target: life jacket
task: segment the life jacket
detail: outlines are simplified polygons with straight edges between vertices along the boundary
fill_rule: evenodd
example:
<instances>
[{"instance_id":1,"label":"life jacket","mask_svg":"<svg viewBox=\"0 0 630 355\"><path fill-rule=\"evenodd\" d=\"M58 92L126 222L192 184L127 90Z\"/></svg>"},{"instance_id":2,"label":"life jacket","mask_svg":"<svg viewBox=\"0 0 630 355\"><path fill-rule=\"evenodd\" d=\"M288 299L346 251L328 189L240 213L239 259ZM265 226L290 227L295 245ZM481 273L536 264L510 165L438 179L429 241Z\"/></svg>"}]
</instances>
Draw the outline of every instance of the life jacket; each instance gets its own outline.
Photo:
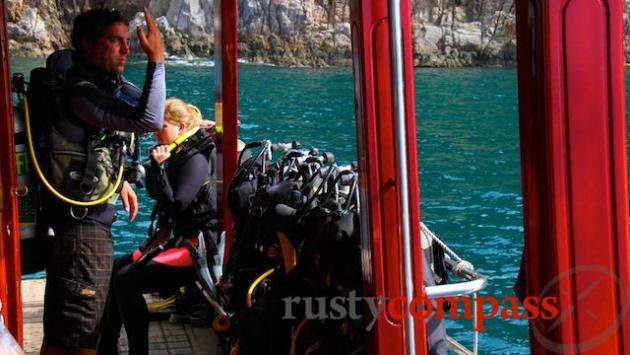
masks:
<instances>
[{"instance_id":1,"label":"life jacket","mask_svg":"<svg viewBox=\"0 0 630 355\"><path fill-rule=\"evenodd\" d=\"M68 70L79 63L76 53L71 50L59 50L47 57L46 66L31 70L29 86L26 95L28 102L28 109L33 133L31 138L36 148L36 157L42 166L43 174L56 191L61 195L75 201L88 202L98 200L117 189L128 153L134 149L130 133L89 127L80 122L70 114L66 102L69 85L96 85L88 81L75 78L70 82L66 75ZM135 105L128 92L138 89L118 76L112 90L113 94ZM113 203L117 195L112 195L108 202Z\"/></svg>"}]
</instances>

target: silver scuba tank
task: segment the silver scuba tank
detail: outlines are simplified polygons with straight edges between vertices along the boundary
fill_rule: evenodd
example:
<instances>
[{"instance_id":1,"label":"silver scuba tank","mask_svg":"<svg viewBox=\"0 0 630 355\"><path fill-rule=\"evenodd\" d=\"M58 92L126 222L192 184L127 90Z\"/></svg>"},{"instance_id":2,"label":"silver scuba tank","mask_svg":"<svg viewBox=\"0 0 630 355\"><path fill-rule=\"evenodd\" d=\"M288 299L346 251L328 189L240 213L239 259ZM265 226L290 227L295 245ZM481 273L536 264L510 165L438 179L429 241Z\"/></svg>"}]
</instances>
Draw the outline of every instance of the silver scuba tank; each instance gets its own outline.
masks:
<instances>
[{"instance_id":1,"label":"silver scuba tank","mask_svg":"<svg viewBox=\"0 0 630 355\"><path fill-rule=\"evenodd\" d=\"M21 240L33 238L36 236L36 225L38 217L38 203L37 180L28 148L23 113L23 109L18 106L13 109L15 139L16 147L16 153L17 187L16 194L18 198L20 231Z\"/></svg>"},{"instance_id":2,"label":"silver scuba tank","mask_svg":"<svg viewBox=\"0 0 630 355\"><path fill-rule=\"evenodd\" d=\"M13 92L18 93L19 100L13 108L14 136L15 144L17 187L15 192L18 200L18 217L20 228L20 249L22 274L28 274L43 271L47 265L48 255L50 251L49 245L55 232L43 223L44 219L40 209L41 199L40 183L31 157L28 142L33 138L28 136L26 129L26 123L24 113L24 102L21 95L25 93L24 76L20 73L14 73L12 79Z\"/></svg>"}]
</instances>

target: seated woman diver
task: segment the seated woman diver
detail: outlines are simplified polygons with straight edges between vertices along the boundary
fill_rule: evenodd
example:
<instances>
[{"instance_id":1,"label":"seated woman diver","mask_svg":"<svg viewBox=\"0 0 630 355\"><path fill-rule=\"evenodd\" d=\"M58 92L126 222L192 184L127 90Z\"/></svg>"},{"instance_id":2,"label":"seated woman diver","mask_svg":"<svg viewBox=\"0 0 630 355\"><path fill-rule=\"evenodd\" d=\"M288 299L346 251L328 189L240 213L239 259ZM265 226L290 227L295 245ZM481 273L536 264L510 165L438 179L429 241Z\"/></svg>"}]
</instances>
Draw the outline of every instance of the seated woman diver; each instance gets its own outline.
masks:
<instances>
[{"instance_id":1,"label":"seated woman diver","mask_svg":"<svg viewBox=\"0 0 630 355\"><path fill-rule=\"evenodd\" d=\"M148 312L143 293L170 291L197 280L201 268L209 269L203 252L203 263L198 262L199 251L205 248L212 257L216 250L216 196L210 155L214 146L208 133L199 127L201 115L197 108L178 99L166 100L163 128L155 134L158 145L150 150L150 163L147 167L146 184L148 193L156 202L152 215L152 220L148 238L135 252L122 256L115 261L109 295L102 325L99 354L118 354L118 340L123 323L127 334L130 354L148 354Z\"/></svg>"}]
</instances>

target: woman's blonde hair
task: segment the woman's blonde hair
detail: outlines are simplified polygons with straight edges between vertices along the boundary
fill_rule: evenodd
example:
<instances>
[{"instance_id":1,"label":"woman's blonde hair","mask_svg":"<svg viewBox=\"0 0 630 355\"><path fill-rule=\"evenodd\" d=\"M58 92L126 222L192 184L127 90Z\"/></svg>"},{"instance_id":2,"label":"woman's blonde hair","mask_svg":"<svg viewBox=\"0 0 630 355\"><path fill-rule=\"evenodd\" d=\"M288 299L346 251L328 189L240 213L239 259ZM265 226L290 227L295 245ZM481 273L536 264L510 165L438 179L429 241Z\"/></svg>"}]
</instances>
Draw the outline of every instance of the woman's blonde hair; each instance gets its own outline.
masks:
<instances>
[{"instance_id":1,"label":"woman's blonde hair","mask_svg":"<svg viewBox=\"0 0 630 355\"><path fill-rule=\"evenodd\" d=\"M165 103L165 108L164 119L170 123L178 125L183 123L186 127L186 131L198 127L202 120L202 115L199 109L195 106L190 104L186 104L183 100L175 98L169 98Z\"/></svg>"}]
</instances>

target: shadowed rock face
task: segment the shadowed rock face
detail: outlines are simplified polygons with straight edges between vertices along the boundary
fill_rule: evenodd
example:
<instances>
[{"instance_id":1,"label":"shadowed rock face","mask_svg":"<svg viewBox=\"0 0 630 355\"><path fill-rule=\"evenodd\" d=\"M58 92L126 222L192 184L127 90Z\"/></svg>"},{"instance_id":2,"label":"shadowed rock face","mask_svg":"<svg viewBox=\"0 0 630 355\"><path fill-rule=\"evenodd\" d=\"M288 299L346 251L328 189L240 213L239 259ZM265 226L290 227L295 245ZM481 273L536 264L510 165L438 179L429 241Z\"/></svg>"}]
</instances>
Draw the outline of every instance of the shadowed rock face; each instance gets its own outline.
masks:
<instances>
[{"instance_id":1,"label":"shadowed rock face","mask_svg":"<svg viewBox=\"0 0 630 355\"><path fill-rule=\"evenodd\" d=\"M254 62L265 62L288 66L310 66L349 65L351 57L351 45L349 19L349 0L238 0L239 57ZM412 0L412 12L414 55L414 64L418 66L447 67L486 65L509 65L514 63L516 55L514 5L514 0ZM78 13L94 7L116 8L129 18L133 53L141 54L135 35L135 26L143 23L142 7L146 4L145 0L4 0L7 7L11 54L23 56L44 56L56 49L68 46L72 20ZM168 55L183 57L209 57L213 55L214 37L212 22L214 0L150 0L149 6L164 34Z\"/></svg>"}]
</instances>

